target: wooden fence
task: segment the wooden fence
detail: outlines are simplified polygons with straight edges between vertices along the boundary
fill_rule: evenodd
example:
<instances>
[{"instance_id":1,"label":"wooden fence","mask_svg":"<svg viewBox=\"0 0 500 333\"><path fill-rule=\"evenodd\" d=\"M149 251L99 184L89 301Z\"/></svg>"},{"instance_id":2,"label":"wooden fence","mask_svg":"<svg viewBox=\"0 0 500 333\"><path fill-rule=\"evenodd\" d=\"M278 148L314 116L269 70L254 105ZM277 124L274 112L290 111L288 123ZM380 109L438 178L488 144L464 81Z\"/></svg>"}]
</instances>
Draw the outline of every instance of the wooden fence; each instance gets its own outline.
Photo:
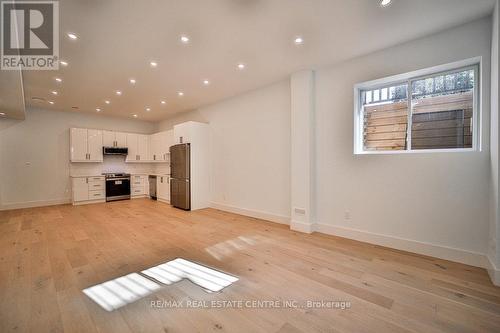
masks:
<instances>
[{"instance_id":1,"label":"wooden fence","mask_svg":"<svg viewBox=\"0 0 500 333\"><path fill-rule=\"evenodd\" d=\"M425 98L414 100L412 123L412 149L472 148L472 135L471 131L473 103L472 91L463 93ZM364 106L364 150L406 150L406 140L408 121L408 106L406 101L387 104L368 106Z\"/></svg>"}]
</instances>

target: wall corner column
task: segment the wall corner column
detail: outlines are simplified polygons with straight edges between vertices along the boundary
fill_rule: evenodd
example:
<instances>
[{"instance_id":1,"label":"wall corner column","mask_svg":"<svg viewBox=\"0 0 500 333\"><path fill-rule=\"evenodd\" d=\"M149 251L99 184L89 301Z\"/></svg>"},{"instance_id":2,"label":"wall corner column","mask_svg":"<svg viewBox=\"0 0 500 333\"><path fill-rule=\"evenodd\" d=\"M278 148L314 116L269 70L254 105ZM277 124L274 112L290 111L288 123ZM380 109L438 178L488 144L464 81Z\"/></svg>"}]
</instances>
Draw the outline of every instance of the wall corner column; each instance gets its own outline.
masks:
<instances>
[{"instance_id":1,"label":"wall corner column","mask_svg":"<svg viewBox=\"0 0 500 333\"><path fill-rule=\"evenodd\" d=\"M290 82L291 86L291 202L291 217L290 226L292 230L306 233L310 233L314 231L314 135L314 111L315 107L314 88L314 72L311 70L305 70L292 74Z\"/></svg>"}]
</instances>

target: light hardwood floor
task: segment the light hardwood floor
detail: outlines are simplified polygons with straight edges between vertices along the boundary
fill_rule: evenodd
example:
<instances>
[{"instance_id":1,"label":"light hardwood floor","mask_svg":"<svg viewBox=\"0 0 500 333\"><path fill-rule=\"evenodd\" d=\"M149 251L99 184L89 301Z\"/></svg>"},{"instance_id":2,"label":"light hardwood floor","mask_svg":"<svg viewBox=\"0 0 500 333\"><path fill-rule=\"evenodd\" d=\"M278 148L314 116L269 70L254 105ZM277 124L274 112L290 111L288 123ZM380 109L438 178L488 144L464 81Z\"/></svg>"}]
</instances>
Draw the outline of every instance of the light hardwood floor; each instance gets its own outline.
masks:
<instances>
[{"instance_id":1,"label":"light hardwood floor","mask_svg":"<svg viewBox=\"0 0 500 333\"><path fill-rule=\"evenodd\" d=\"M137 200L74 207L66 205L0 212L0 332L209 332L493 332L500 332L500 289L492 285L485 270L455 263L320 234L307 235L291 231L285 226L211 209L189 212L174 209L163 203L141 199ZM240 280L219 293L207 293L188 281L180 282L112 312L107 312L82 293L82 289L177 258L193 260L237 276ZM352 302L350 309L306 308L282 308L270 309L248 308L201 309L185 308L153 308L150 303L157 300L183 301L192 300L297 300L301 303L310 300L336 300Z\"/></svg>"}]
</instances>

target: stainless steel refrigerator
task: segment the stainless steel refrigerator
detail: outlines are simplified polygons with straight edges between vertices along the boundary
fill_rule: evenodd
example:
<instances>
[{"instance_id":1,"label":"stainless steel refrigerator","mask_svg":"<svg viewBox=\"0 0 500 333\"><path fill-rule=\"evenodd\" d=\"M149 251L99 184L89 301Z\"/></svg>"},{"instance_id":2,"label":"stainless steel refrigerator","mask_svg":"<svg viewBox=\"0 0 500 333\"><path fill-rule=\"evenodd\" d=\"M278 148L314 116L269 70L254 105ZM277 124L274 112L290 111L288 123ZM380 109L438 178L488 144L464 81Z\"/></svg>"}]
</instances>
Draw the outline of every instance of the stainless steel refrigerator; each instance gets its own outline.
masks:
<instances>
[{"instance_id":1,"label":"stainless steel refrigerator","mask_svg":"<svg viewBox=\"0 0 500 333\"><path fill-rule=\"evenodd\" d=\"M170 189L170 201L173 206L179 208L186 210L190 210L191 206L190 179L190 143L180 144L169 147L170 155L171 170Z\"/></svg>"}]
</instances>

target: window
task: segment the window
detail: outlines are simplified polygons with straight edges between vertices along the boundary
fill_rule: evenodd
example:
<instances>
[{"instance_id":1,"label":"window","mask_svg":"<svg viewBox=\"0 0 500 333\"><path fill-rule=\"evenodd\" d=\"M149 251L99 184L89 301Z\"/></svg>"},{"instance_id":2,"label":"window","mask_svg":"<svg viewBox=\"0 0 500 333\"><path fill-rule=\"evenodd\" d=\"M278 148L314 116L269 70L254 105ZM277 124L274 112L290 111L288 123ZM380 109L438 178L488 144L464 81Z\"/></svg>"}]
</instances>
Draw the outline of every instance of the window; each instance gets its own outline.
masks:
<instances>
[{"instance_id":1,"label":"window","mask_svg":"<svg viewBox=\"0 0 500 333\"><path fill-rule=\"evenodd\" d=\"M473 65L445 71L439 70L432 71L428 70L420 71L414 75L408 74L395 77L394 80L388 79L374 81L356 86L357 97L356 114L355 153L397 152L458 149L472 150L477 148L477 128L478 110L476 106L478 65Z\"/></svg>"}]
</instances>

